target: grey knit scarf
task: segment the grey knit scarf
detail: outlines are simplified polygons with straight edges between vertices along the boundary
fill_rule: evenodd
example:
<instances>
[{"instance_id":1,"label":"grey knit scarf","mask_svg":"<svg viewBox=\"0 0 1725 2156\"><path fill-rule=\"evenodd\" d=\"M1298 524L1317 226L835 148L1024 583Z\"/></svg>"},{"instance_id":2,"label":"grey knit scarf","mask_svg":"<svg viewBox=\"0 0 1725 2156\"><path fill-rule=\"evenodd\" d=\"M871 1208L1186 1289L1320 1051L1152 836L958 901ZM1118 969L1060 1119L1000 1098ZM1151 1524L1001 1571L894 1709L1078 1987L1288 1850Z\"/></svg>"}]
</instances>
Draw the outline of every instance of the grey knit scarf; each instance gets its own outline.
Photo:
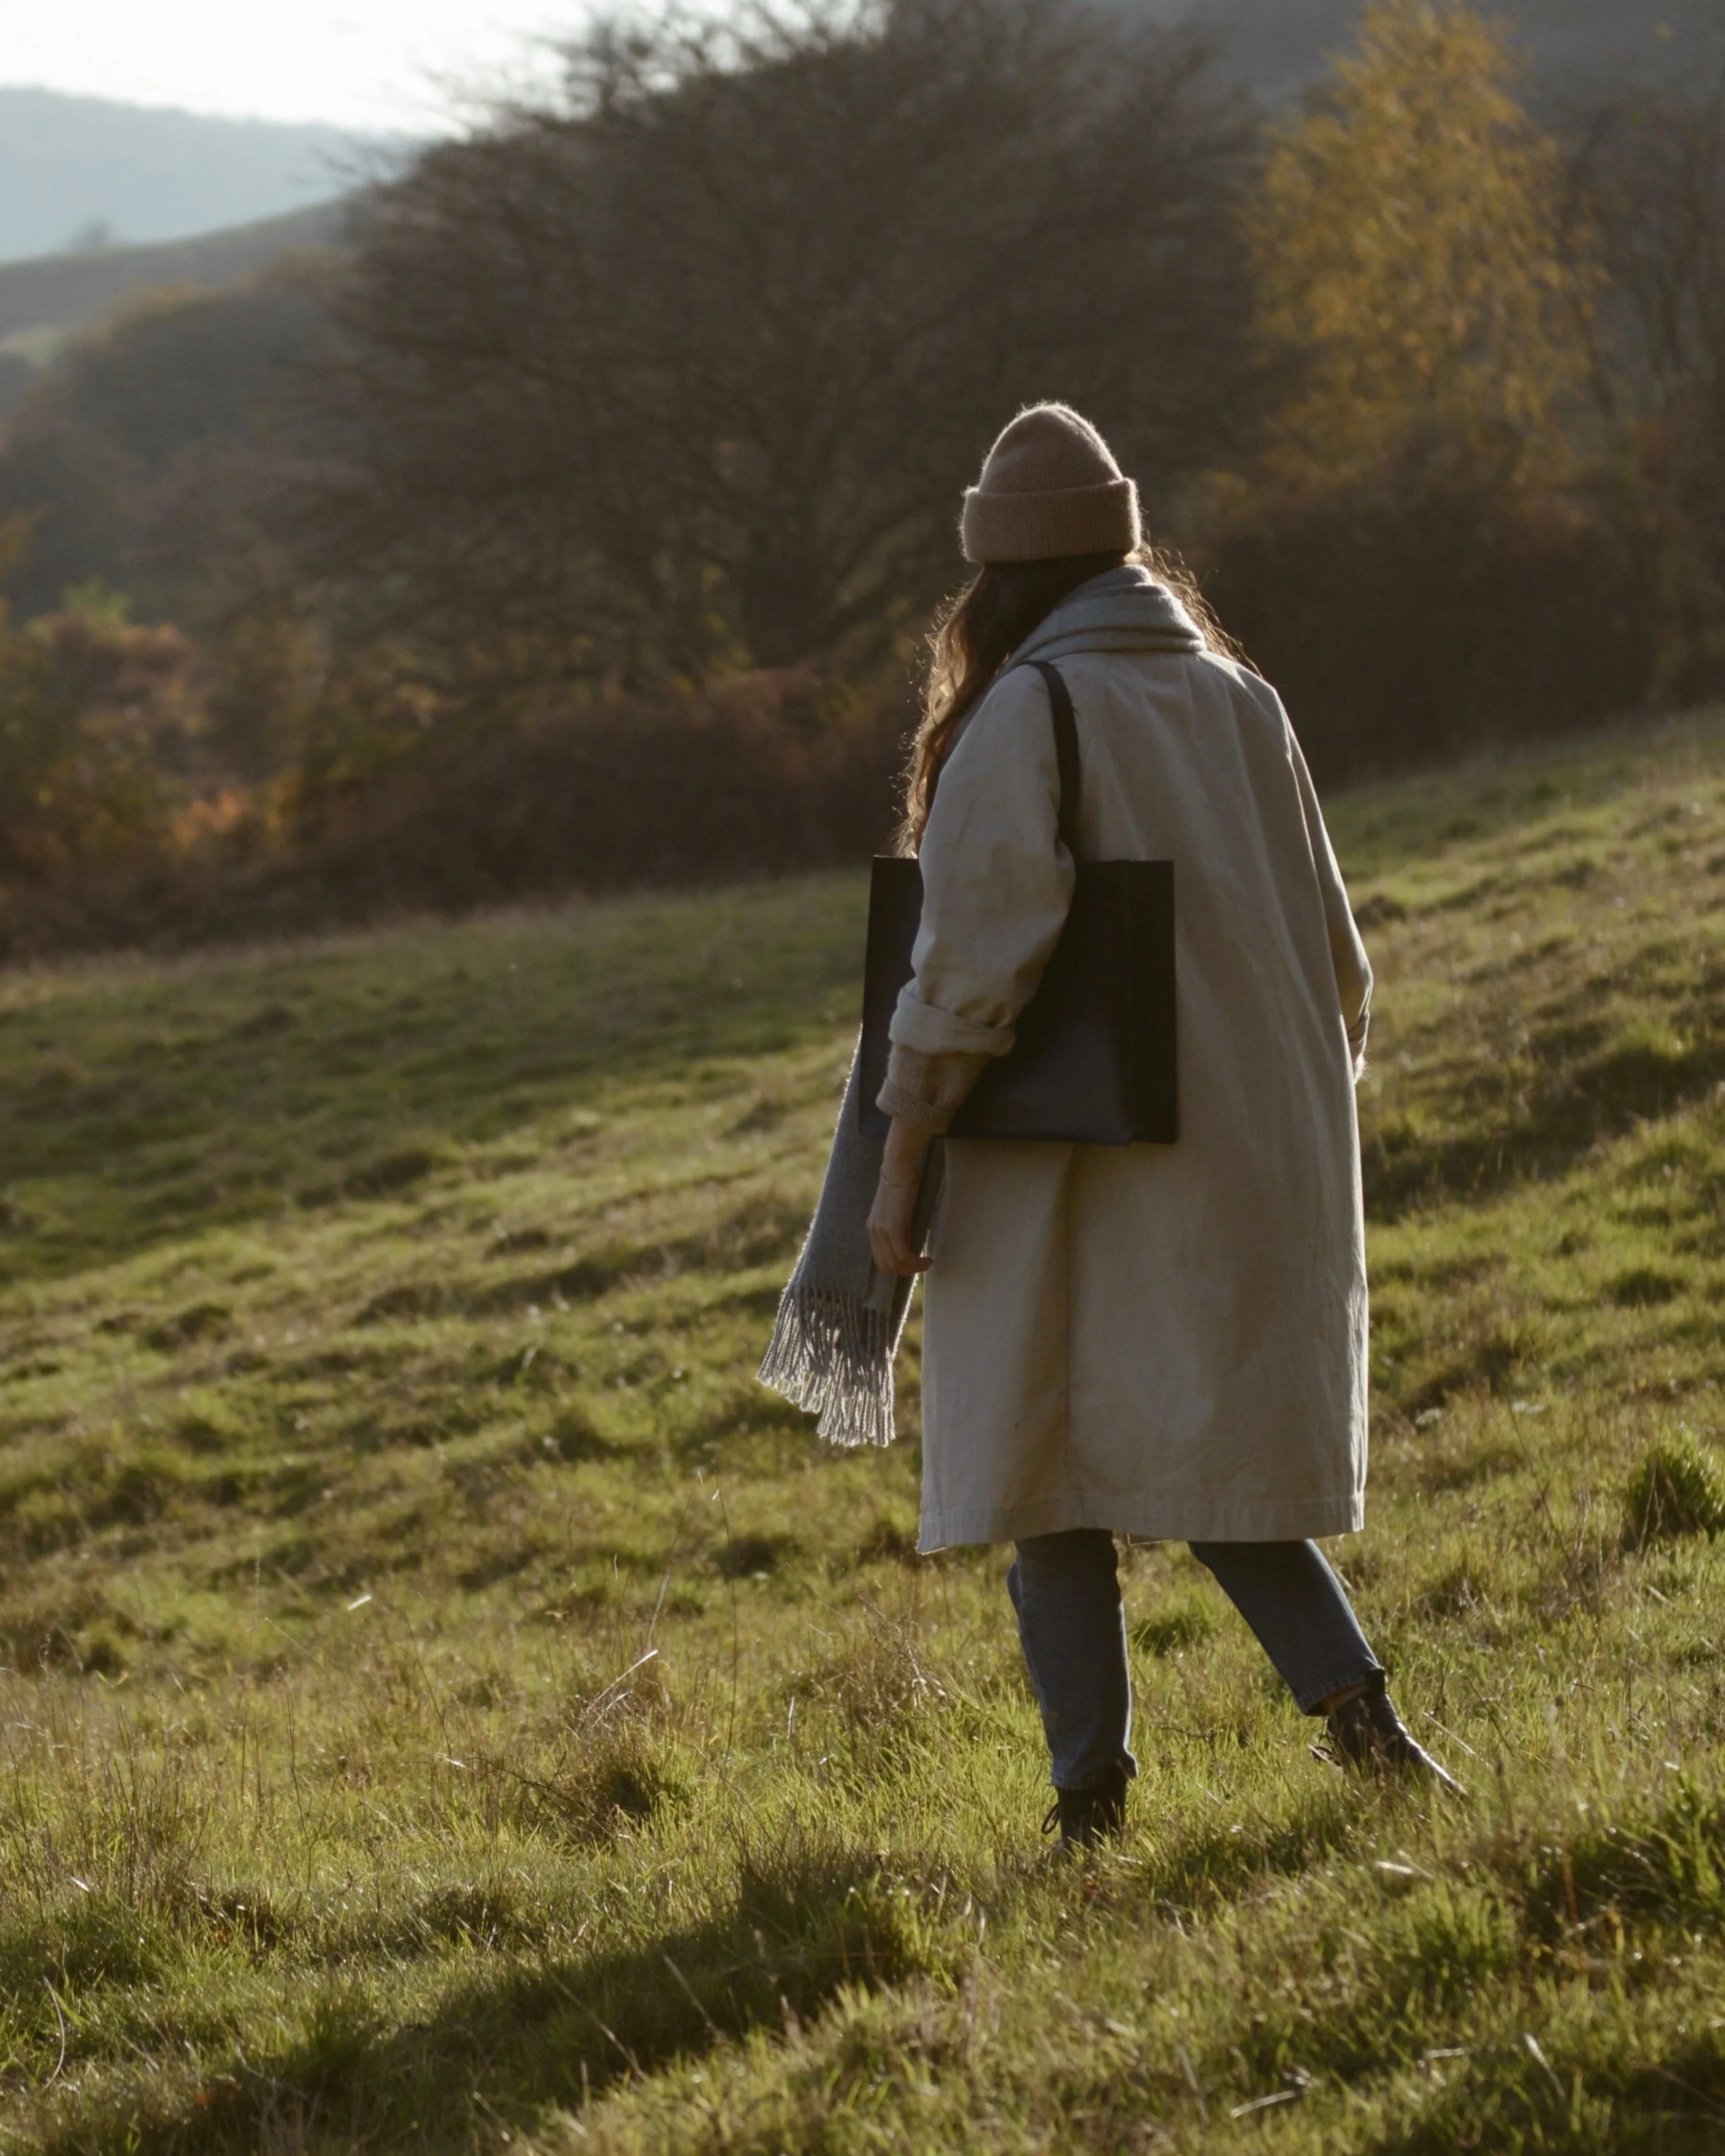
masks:
<instances>
[{"instance_id":1,"label":"grey knit scarf","mask_svg":"<svg viewBox=\"0 0 1725 2156\"><path fill-rule=\"evenodd\" d=\"M793 1274L782 1296L773 1335L758 1373L761 1381L819 1418L818 1435L838 1446L888 1445L895 1435L893 1363L911 1302L915 1277L885 1275L874 1265L866 1223L876 1190L886 1139L861 1127L858 1107L859 1057L854 1055L816 1213ZM922 1250L943 1177L943 1147L937 1139L930 1147L913 1221L912 1241Z\"/></svg>"},{"instance_id":2,"label":"grey knit scarf","mask_svg":"<svg viewBox=\"0 0 1725 2156\"><path fill-rule=\"evenodd\" d=\"M819 1417L818 1435L837 1445L888 1445L895 1436L893 1363L910 1305L915 1278L883 1275L874 1265L866 1228L884 1154L884 1136L864 1132L858 1111L859 1064L854 1056L814 1219L778 1310L774 1330L758 1374L762 1383ZM1189 653L1203 648L1203 638L1177 599L1142 567L1130 564L1091 580L1050 613L1007 663L1097 649ZM922 1250L944 1177L943 1147L937 1140L930 1149L913 1222L912 1244Z\"/></svg>"}]
</instances>

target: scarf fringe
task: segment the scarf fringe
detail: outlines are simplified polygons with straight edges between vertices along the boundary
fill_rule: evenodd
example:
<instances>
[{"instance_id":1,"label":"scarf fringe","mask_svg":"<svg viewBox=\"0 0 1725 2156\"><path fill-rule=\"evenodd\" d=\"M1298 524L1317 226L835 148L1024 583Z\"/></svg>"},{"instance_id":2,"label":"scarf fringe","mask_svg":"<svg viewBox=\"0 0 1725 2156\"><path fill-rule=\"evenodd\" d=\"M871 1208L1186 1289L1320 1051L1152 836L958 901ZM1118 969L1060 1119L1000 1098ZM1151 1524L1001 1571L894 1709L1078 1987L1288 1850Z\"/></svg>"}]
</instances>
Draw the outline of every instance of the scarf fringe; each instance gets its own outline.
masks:
<instances>
[{"instance_id":1,"label":"scarf fringe","mask_svg":"<svg viewBox=\"0 0 1725 2156\"><path fill-rule=\"evenodd\" d=\"M893 1330L890 1317L850 1295L807 1288L793 1280L781 1297L773 1335L758 1373L759 1380L804 1410L819 1414L818 1436L839 1447L886 1446L895 1437L892 1367Z\"/></svg>"}]
</instances>

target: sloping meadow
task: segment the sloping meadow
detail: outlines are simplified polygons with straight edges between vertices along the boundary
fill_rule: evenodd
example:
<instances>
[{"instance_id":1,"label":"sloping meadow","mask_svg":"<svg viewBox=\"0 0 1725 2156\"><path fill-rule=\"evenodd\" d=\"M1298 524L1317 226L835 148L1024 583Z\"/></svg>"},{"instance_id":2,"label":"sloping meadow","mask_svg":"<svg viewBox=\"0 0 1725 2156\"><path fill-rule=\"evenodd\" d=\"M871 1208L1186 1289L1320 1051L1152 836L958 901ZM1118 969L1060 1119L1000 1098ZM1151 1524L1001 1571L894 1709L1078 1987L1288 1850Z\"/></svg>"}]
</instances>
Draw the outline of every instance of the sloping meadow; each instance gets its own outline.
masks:
<instances>
[{"instance_id":1,"label":"sloping meadow","mask_svg":"<svg viewBox=\"0 0 1725 2156\"><path fill-rule=\"evenodd\" d=\"M1724 1474L1725 726L1706 721L1340 798L1332 822L1381 979L1363 1114L1376 1320L1371 1525L1335 1548L1415 1727L1470 1785L1459 1808L1353 1785L1322 1762L1234 1617L1182 1549L1138 1547L1127 1558L1142 1769L1122 1851L1075 1870L1043 1858L1041 1750L993 1551L916 1558L916 1344L902 1369L903 1437L888 1454L833 1457L751 1375L818 1183L855 1009L864 886L851 876L419 927L235 955L13 974L0 998L0 2146L23 2150L701 2149L1712 2150L1725 2134Z\"/></svg>"}]
</instances>

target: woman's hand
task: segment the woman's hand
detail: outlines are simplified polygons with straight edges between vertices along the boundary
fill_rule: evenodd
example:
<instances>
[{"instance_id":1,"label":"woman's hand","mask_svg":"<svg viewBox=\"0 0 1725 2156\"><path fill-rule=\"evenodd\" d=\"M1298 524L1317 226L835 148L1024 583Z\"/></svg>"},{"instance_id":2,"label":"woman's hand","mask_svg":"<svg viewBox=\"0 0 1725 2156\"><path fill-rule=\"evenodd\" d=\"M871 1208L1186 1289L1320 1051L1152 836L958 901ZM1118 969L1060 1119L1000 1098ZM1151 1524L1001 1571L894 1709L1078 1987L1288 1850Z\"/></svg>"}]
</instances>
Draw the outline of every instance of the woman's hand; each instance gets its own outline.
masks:
<instances>
[{"instance_id":1,"label":"woman's hand","mask_svg":"<svg viewBox=\"0 0 1725 2156\"><path fill-rule=\"evenodd\" d=\"M879 1182L867 1224L874 1264L882 1272L899 1277L926 1271L929 1260L917 1254L912 1242L912 1219L921 1186L929 1136L896 1116L890 1126Z\"/></svg>"}]
</instances>

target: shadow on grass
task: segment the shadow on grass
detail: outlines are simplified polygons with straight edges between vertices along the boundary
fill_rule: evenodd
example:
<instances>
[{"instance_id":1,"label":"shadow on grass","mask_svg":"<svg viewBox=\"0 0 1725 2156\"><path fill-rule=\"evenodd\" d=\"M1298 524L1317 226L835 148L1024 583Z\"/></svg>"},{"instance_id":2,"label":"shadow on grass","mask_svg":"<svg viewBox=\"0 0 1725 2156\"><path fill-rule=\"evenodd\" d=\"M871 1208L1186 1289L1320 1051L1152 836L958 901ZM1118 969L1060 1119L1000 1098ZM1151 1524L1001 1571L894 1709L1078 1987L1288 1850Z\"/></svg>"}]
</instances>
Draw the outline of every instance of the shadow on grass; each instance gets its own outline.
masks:
<instances>
[{"instance_id":1,"label":"shadow on grass","mask_svg":"<svg viewBox=\"0 0 1725 2156\"><path fill-rule=\"evenodd\" d=\"M500 2128L529 2128L553 2107L573 2110L611 2084L749 2033L814 2015L844 1987L872 1988L901 1981L930 1967L932 1933L913 1899L862 1860L798 1856L744 1862L732 1904L707 1921L625 1951L510 1966L448 1990L427 2020L387 2029L362 1991L326 1990L273 2059L256 2056L212 2079L181 2112L150 2118L116 2112L78 2122L47 2145L60 2156L86 2151L195 2153L321 2145L465 2151Z\"/></svg>"},{"instance_id":2,"label":"shadow on grass","mask_svg":"<svg viewBox=\"0 0 1725 2156\"><path fill-rule=\"evenodd\" d=\"M1362 1150L1368 1214L1378 1222L1392 1222L1420 1204L1458 1197L1478 1199L1517 1181L1558 1175L1573 1166L1595 1145L1705 1097L1725 1076L1725 1050L1713 1012L1722 983L1708 982L1711 994L1694 1009L1676 1014L1691 1045L1681 1050L1646 1041L1620 1039L1578 1058L1574 1032L1558 1028L1533 1036L1526 1051L1539 1068L1538 1078L1506 1116L1491 1099L1480 1098L1464 1127L1428 1136L1409 1124L1392 1120L1367 1135Z\"/></svg>"},{"instance_id":3,"label":"shadow on grass","mask_svg":"<svg viewBox=\"0 0 1725 2156\"><path fill-rule=\"evenodd\" d=\"M1358 1792L1339 1773L1332 1784L1299 1796L1285 1818L1264 1817L1227 1826L1201 1826L1156 1856L1145 1876L1157 1907L1199 1916L1242 1897L1270 1876L1293 1876L1350 1845L1358 1826Z\"/></svg>"},{"instance_id":4,"label":"shadow on grass","mask_svg":"<svg viewBox=\"0 0 1725 2156\"><path fill-rule=\"evenodd\" d=\"M1471 2071L1455 2080L1437 2103L1411 2128L1399 2128L1375 2145L1381 2156L1453 2156L1460 2149L1535 2150L1566 2156L1712 2156L1725 2143L1725 2038L1713 2027L1656 2058L1622 2055L1571 2060L1557 2051L1538 2060L1522 2044L1509 2044L1474 2061Z\"/></svg>"}]
</instances>

